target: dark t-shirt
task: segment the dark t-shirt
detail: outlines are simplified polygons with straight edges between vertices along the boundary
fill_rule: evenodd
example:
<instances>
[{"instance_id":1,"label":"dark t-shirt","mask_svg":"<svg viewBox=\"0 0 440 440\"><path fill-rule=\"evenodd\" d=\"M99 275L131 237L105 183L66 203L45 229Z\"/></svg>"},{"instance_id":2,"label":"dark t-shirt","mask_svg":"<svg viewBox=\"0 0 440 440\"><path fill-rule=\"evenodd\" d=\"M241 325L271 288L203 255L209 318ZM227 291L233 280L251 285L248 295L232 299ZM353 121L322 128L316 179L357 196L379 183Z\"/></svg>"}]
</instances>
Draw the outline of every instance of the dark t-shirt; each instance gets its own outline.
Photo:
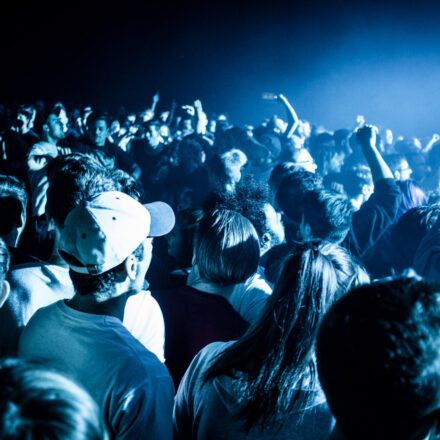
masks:
<instances>
[{"instance_id":1,"label":"dark t-shirt","mask_svg":"<svg viewBox=\"0 0 440 440\"><path fill-rule=\"evenodd\" d=\"M73 143L72 147L72 151L86 154L93 157L106 168L111 169L118 168L130 174L134 172L136 168L136 164L129 154L123 151L123 150L107 140L103 147L98 147L91 144L87 138L83 137L77 142Z\"/></svg>"},{"instance_id":2,"label":"dark t-shirt","mask_svg":"<svg viewBox=\"0 0 440 440\"><path fill-rule=\"evenodd\" d=\"M152 293L162 309L165 325L165 354L166 364L177 388L187 368L195 356L200 350L211 342L235 340L242 336L248 327L248 323L242 319L227 300L222 296L203 292L188 286L185 286L174 290L158 291Z\"/></svg>"},{"instance_id":3,"label":"dark t-shirt","mask_svg":"<svg viewBox=\"0 0 440 440\"><path fill-rule=\"evenodd\" d=\"M401 193L399 188L393 179L381 179L375 183L375 189L373 194L368 201L363 204L359 210L353 216L349 232L341 245L351 252L356 258L362 258L369 248L370 248L378 241L389 226L393 224L400 203ZM283 244L270 249L267 254L265 273L267 280L271 282L275 282L284 259L296 244L293 242Z\"/></svg>"}]
</instances>

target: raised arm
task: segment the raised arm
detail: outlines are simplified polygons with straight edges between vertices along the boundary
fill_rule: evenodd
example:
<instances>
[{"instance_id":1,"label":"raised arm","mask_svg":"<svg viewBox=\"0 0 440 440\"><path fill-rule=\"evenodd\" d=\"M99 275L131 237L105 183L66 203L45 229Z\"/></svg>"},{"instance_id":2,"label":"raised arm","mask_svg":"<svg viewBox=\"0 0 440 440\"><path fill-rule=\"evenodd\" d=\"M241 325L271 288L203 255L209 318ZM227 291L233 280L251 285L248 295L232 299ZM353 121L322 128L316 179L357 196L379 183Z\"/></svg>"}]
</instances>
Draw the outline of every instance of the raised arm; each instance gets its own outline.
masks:
<instances>
[{"instance_id":1,"label":"raised arm","mask_svg":"<svg viewBox=\"0 0 440 440\"><path fill-rule=\"evenodd\" d=\"M371 171L374 183L382 179L387 178L393 179L394 177L392 172L380 153L376 145L377 135L378 131L377 127L370 125L366 125L357 130L357 141L361 146L363 154L366 159Z\"/></svg>"},{"instance_id":2,"label":"raised arm","mask_svg":"<svg viewBox=\"0 0 440 440\"><path fill-rule=\"evenodd\" d=\"M284 135L287 139L291 137L295 131L299 123L299 119L294 109L290 103L284 95L280 94L277 97L278 101L282 103L284 106L286 110L288 121L288 125L284 134Z\"/></svg>"},{"instance_id":3,"label":"raised arm","mask_svg":"<svg viewBox=\"0 0 440 440\"><path fill-rule=\"evenodd\" d=\"M432 138L430 140L427 144L422 150L422 153L426 154L427 153L430 151L435 143L440 140L440 138L439 134L433 134Z\"/></svg>"},{"instance_id":4,"label":"raised arm","mask_svg":"<svg viewBox=\"0 0 440 440\"><path fill-rule=\"evenodd\" d=\"M206 133L206 129L208 122L207 116L203 110L202 105L200 100L196 100L194 103L195 113L195 129L197 134L199 134L203 135Z\"/></svg>"}]
</instances>

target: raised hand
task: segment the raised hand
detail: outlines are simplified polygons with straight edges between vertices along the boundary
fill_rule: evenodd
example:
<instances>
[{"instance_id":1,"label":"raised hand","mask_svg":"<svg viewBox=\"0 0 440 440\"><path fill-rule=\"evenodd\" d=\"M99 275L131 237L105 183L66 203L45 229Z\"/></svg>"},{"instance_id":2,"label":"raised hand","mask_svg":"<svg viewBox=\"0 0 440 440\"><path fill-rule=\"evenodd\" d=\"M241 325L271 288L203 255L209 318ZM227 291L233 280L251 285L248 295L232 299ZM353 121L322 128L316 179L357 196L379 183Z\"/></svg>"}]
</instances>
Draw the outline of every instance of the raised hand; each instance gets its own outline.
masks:
<instances>
[{"instance_id":1,"label":"raised hand","mask_svg":"<svg viewBox=\"0 0 440 440\"><path fill-rule=\"evenodd\" d=\"M366 145L375 146L376 144L376 140L378 132L378 128L376 126L367 124L357 130L356 135L357 142L363 146Z\"/></svg>"}]
</instances>

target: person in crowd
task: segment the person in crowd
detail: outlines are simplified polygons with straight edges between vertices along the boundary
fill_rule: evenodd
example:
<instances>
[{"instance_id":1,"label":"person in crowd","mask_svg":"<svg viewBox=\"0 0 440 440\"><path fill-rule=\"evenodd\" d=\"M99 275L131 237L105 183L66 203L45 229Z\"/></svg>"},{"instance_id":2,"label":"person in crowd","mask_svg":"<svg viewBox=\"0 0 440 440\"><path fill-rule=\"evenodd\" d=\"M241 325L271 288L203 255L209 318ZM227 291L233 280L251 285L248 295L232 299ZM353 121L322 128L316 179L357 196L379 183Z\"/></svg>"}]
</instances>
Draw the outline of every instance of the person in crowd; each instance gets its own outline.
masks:
<instances>
[{"instance_id":1,"label":"person in crowd","mask_svg":"<svg viewBox=\"0 0 440 440\"><path fill-rule=\"evenodd\" d=\"M330 174L335 174L340 173L344 164L345 157L348 155L348 149L347 145L341 143L337 144L334 136L330 133L325 132L320 134L312 139L310 147L311 149L311 153L316 162L317 167L322 176L325 177Z\"/></svg>"},{"instance_id":2,"label":"person in crowd","mask_svg":"<svg viewBox=\"0 0 440 440\"><path fill-rule=\"evenodd\" d=\"M232 149L220 155L214 155L208 165L208 173L212 191L216 193L233 193L237 184L239 183L242 177L242 171L247 162L247 157L240 149Z\"/></svg>"},{"instance_id":3,"label":"person in crowd","mask_svg":"<svg viewBox=\"0 0 440 440\"><path fill-rule=\"evenodd\" d=\"M361 258L364 254L380 237L385 230L393 224L401 201L401 195L399 187L395 183L392 172L377 149L376 141L377 127L366 125L357 131L357 139L370 168L374 185L374 191L370 198L352 216L348 233L342 244L346 248L356 257ZM302 180L299 186L291 175L284 179L278 191L277 196L278 203L287 218L285 223L288 244L282 248L273 250L273 257L270 261L271 268L266 267L266 276L269 281L273 281L277 275L282 259L289 252L289 241L297 240L299 228L302 217L302 201L307 191L302 191L302 197L298 197L296 189L305 184ZM286 224L290 224L294 228L289 228ZM288 231L294 229L294 235ZM345 214L350 215L348 209Z\"/></svg>"},{"instance_id":4,"label":"person in crowd","mask_svg":"<svg viewBox=\"0 0 440 440\"><path fill-rule=\"evenodd\" d=\"M440 389L439 353L438 349L440 334L440 287L414 278L401 278L358 287L335 303L325 316L320 327L317 340L317 363L320 382L323 388L330 408L336 419L336 428L331 440L367 439L402 439L415 440L432 439L438 436L439 401Z\"/></svg>"},{"instance_id":5,"label":"person in crowd","mask_svg":"<svg viewBox=\"0 0 440 440\"><path fill-rule=\"evenodd\" d=\"M274 206L278 206L275 196L280 186L283 179L289 174L296 169L295 163L286 161L288 162L283 162L276 164L273 168L269 177L268 182L270 189L272 193L272 198L274 202Z\"/></svg>"},{"instance_id":6,"label":"person in crowd","mask_svg":"<svg viewBox=\"0 0 440 440\"><path fill-rule=\"evenodd\" d=\"M41 140L32 146L29 152L27 161L31 198L31 216L32 218L44 215L46 202L46 196L48 185L47 177L45 169L49 161L56 157L61 153L70 153L60 147L59 142L64 139L66 135L60 113L60 109L53 108L49 113L42 126L41 133Z\"/></svg>"},{"instance_id":7,"label":"person in crowd","mask_svg":"<svg viewBox=\"0 0 440 440\"><path fill-rule=\"evenodd\" d=\"M48 220L54 237L52 253L47 262L35 260L13 266L9 276L11 287L11 294L0 314L0 352L2 356L15 355L21 331L36 311L62 299L70 299L74 294L74 287L69 276L69 267L59 254L60 239L66 217L71 210L104 191L121 190L136 198L134 187L124 183L121 177L122 171L118 172L119 177L109 173L98 162L87 156L76 154L57 157L48 166L49 183L47 213ZM160 360L164 362L164 326L162 314L158 305L143 285L141 290L128 298L124 314L123 325L147 348L155 354Z\"/></svg>"},{"instance_id":8,"label":"person in crowd","mask_svg":"<svg viewBox=\"0 0 440 440\"><path fill-rule=\"evenodd\" d=\"M0 437L4 439L13 439L52 438L60 440L108 440L108 435L97 406L88 393L70 380L55 372L36 364L17 359L7 359L0 362Z\"/></svg>"},{"instance_id":9,"label":"person in crowd","mask_svg":"<svg viewBox=\"0 0 440 440\"><path fill-rule=\"evenodd\" d=\"M401 216L396 223L392 225L383 233L381 238L363 255L362 260L373 278L380 278L402 273L404 270L415 266L415 259L416 253L423 239L434 226L440 215L440 204L431 204L410 209ZM434 242L426 248L427 249L434 249ZM423 273L422 267L417 267L418 273Z\"/></svg>"},{"instance_id":10,"label":"person in crowd","mask_svg":"<svg viewBox=\"0 0 440 440\"><path fill-rule=\"evenodd\" d=\"M318 239L329 241L337 244L341 244L348 234L352 220L353 210L351 203L345 195L339 194L325 190L310 190L304 197L302 201L302 207L303 213L300 228L301 241L308 241Z\"/></svg>"},{"instance_id":11,"label":"person in crowd","mask_svg":"<svg viewBox=\"0 0 440 440\"><path fill-rule=\"evenodd\" d=\"M162 202L144 206L126 194L116 191L106 191L72 210L66 218L61 235L59 252L68 264L75 293L71 300L61 300L43 309L38 310L28 323L20 338L19 355L26 359L37 360L69 375L87 390L96 401L112 437L116 439L131 439L140 438L171 439L171 420L174 391L173 383L165 366L123 327L122 322L126 302L129 296L140 291L151 259L153 237L167 234L174 225L174 215L170 207Z\"/></svg>"},{"instance_id":12,"label":"person in crowd","mask_svg":"<svg viewBox=\"0 0 440 440\"><path fill-rule=\"evenodd\" d=\"M257 270L259 258L259 247L258 236L250 221L237 212L226 210L216 210L203 216L198 226L194 243L193 266L186 286L174 290L152 292L163 312L165 323L165 352L166 364L177 387L186 369L198 351L211 342L236 339L242 335L248 327L248 323L236 312L228 300L232 294L236 285L248 279Z\"/></svg>"},{"instance_id":13,"label":"person in crowd","mask_svg":"<svg viewBox=\"0 0 440 440\"><path fill-rule=\"evenodd\" d=\"M34 260L31 256L26 255L25 253L18 249L19 242L26 224L28 195L24 183L12 176L8 176L0 175L0 210L2 214L0 222L0 236L6 243L10 251L12 260L12 264L18 264Z\"/></svg>"},{"instance_id":14,"label":"person in crowd","mask_svg":"<svg viewBox=\"0 0 440 440\"><path fill-rule=\"evenodd\" d=\"M130 155L109 141L110 120L106 114L93 111L87 119L87 135L82 137L80 142L73 146L72 151L89 154L100 162L104 166L111 169L119 168L125 171L134 177L139 178L141 174L141 170L138 165L134 162Z\"/></svg>"},{"instance_id":15,"label":"person in crowd","mask_svg":"<svg viewBox=\"0 0 440 440\"><path fill-rule=\"evenodd\" d=\"M396 181L403 181L407 180L411 178L412 171L407 160L405 156L401 154L396 154L394 155L388 155L385 159L393 173L394 177Z\"/></svg>"},{"instance_id":16,"label":"person in crowd","mask_svg":"<svg viewBox=\"0 0 440 440\"><path fill-rule=\"evenodd\" d=\"M276 212L270 201L270 191L268 186L248 177L238 184L233 194L222 194L218 199L208 202L216 209L228 209L239 213L251 221L259 237L260 253L260 263L256 272L243 282L235 286L233 293L227 299L244 320L250 323L255 321L264 307L268 297L272 292L272 288L265 278L263 265L267 254L272 248L284 242L285 235L280 213Z\"/></svg>"},{"instance_id":17,"label":"person in crowd","mask_svg":"<svg viewBox=\"0 0 440 440\"><path fill-rule=\"evenodd\" d=\"M35 143L39 141L39 136L33 131L36 114L35 107L31 105L21 105L17 110L14 118L4 132L2 133L3 153L0 159L0 173L8 175L12 175L23 181L27 182L27 172L26 165L27 155L30 149Z\"/></svg>"},{"instance_id":18,"label":"person in crowd","mask_svg":"<svg viewBox=\"0 0 440 440\"><path fill-rule=\"evenodd\" d=\"M368 277L360 266L356 264L346 250L334 244L311 242L300 246L287 258L270 298L261 316L238 341L213 343L204 348L191 363L179 387L176 397L174 412L175 438L222 439L235 439L286 438L309 439L326 438L333 426L333 420L318 382L314 354L315 338L320 321L329 306L353 285L363 280L368 281Z\"/></svg>"}]
</instances>

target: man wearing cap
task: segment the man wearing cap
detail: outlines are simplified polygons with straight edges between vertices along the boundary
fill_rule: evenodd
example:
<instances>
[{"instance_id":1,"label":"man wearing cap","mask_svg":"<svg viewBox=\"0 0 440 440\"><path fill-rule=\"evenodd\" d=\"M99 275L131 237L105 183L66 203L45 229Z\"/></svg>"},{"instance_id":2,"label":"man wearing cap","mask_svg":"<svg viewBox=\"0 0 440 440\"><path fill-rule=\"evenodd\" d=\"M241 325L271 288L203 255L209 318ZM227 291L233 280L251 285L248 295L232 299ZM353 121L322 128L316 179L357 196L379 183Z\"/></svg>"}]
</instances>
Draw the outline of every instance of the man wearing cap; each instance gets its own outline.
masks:
<instances>
[{"instance_id":1,"label":"man wearing cap","mask_svg":"<svg viewBox=\"0 0 440 440\"><path fill-rule=\"evenodd\" d=\"M172 412L174 389L172 381L167 370L155 356L138 342L122 325L125 304L130 294L140 291L151 259L152 237L164 235L170 231L174 224L174 215L170 207L164 203L158 202L143 206L125 193L110 191L101 194L70 212L65 222L59 251L70 267L70 274L75 291L74 297L69 300L62 300L36 312L24 330L20 340L19 353L22 357L37 360L57 369L86 388L98 404L112 437L116 439L138 439L142 438L167 439L172 437Z\"/></svg>"}]
</instances>

